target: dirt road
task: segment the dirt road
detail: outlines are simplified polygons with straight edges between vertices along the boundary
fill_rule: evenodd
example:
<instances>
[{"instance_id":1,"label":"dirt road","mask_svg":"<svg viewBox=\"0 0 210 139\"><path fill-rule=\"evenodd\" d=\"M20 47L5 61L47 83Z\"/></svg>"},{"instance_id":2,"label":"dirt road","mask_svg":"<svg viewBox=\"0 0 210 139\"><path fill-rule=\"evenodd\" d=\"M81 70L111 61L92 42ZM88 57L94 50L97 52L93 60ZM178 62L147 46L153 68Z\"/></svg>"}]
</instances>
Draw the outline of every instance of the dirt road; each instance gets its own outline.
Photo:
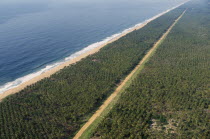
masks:
<instances>
[{"instance_id":1,"label":"dirt road","mask_svg":"<svg viewBox=\"0 0 210 139\"><path fill-rule=\"evenodd\" d=\"M101 114L113 100L119 93L126 84L138 70L139 69L144 65L149 58L150 58L157 48L167 36L176 24L182 17L185 14L186 10L174 21L174 22L170 27L163 35L154 45L144 57L134 69L125 79L124 81L120 83L120 84L117 88L111 95L100 107L93 115L88 121L79 131L74 138L75 139L79 139L79 138L84 132L94 121L97 117L101 115Z\"/></svg>"}]
</instances>

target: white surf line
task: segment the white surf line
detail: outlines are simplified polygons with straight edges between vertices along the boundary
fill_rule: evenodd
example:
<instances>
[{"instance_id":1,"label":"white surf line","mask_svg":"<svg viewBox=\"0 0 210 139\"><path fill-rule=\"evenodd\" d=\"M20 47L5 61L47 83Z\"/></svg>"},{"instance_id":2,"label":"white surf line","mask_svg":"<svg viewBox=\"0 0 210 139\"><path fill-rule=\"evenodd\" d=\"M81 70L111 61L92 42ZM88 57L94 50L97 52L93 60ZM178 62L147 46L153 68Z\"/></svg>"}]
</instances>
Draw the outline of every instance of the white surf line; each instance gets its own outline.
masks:
<instances>
[{"instance_id":1,"label":"white surf line","mask_svg":"<svg viewBox=\"0 0 210 139\"><path fill-rule=\"evenodd\" d=\"M66 66L68 66L77 62L86 57L99 51L100 49L108 44L113 42L133 31L141 28L148 24L150 22L165 14L174 9L184 4L189 1L186 1L181 4L163 12L151 18L128 29L126 29L122 32L117 34L112 35L112 36L107 38L104 40L103 41L92 44L85 48L80 51L77 52L66 58L65 59L64 61L53 63L55 64L48 65L44 68L38 71L19 78L14 81L4 84L6 85L0 86L0 101L8 95L16 93L20 91L26 87L39 81L47 77L49 77L53 74L62 69Z\"/></svg>"}]
</instances>

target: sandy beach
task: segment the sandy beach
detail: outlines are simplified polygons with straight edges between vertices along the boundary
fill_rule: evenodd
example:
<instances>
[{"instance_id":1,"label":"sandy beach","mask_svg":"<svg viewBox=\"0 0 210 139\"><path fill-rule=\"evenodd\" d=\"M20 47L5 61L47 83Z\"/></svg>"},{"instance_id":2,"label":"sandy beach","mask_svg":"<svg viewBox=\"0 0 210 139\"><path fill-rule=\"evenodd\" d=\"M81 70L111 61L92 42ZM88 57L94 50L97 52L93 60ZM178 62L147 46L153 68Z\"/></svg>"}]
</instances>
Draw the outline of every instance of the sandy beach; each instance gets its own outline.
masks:
<instances>
[{"instance_id":1,"label":"sandy beach","mask_svg":"<svg viewBox=\"0 0 210 139\"><path fill-rule=\"evenodd\" d=\"M88 56L98 52L99 50L108 44L113 42L133 31L136 30L140 29L146 25L150 22L154 20L168 12L184 4L184 3L181 4L175 7L171 8L171 9L164 12L155 16L141 24L139 24L130 29L113 39L108 42L103 44L98 47L91 50L77 57L62 64L42 74L37 76L30 80L23 83L16 87L6 91L1 94L0 95L0 101L4 98L12 94L14 94L22 90L28 86L33 84L47 77L49 77L65 67L75 63Z\"/></svg>"},{"instance_id":2,"label":"sandy beach","mask_svg":"<svg viewBox=\"0 0 210 139\"><path fill-rule=\"evenodd\" d=\"M113 42L126 35L131 32L135 30L137 30L145 26L149 21L145 23L140 26L134 28L130 30L126 33L122 34L119 36L104 44L98 47L83 54L82 54L79 56L58 66L38 76L28 81L21 84L17 87L16 87L4 92L5 93L0 94L0 101L4 98L12 94L14 94L22 90L26 87L35 83L47 77L49 77L62 69L67 66L71 66L70 65L75 63L88 56L98 52L100 49L108 44Z\"/></svg>"}]
</instances>

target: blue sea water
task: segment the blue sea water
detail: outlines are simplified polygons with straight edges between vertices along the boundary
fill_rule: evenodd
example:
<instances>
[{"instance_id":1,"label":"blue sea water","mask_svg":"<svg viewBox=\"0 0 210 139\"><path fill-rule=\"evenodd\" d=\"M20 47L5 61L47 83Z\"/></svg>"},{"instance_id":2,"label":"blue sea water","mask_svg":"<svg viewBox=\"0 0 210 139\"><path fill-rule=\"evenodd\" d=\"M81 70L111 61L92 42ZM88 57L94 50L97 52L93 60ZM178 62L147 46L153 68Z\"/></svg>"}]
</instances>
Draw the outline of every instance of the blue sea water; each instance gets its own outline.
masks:
<instances>
[{"instance_id":1,"label":"blue sea water","mask_svg":"<svg viewBox=\"0 0 210 139\"><path fill-rule=\"evenodd\" d=\"M0 93L1 93L10 88L18 85L29 78L27 75L31 74L34 76L40 74L45 70L53 67L65 60L70 59L73 54L96 42L99 42L111 36L146 20L170 8L175 6L184 1L185 0L178 0L174 1L162 0L153 1L149 0L135 0L131 1L121 0L117 0L113 1L109 0L105 1L100 0L96 1L94 0L84 1L86 0L70 1L61 0L58 2L52 1L31 2L20 2L0 3Z\"/></svg>"}]
</instances>

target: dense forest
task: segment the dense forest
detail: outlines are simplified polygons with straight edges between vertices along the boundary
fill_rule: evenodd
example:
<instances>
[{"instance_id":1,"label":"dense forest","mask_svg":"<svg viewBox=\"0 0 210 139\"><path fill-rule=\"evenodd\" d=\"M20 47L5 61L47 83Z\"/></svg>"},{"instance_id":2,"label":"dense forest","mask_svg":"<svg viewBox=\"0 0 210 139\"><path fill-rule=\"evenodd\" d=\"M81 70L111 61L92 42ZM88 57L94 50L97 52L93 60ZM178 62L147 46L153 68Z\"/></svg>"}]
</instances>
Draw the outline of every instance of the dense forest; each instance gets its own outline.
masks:
<instances>
[{"instance_id":1,"label":"dense forest","mask_svg":"<svg viewBox=\"0 0 210 139\"><path fill-rule=\"evenodd\" d=\"M108 115L103 120L92 134L93 138L116 139L124 139L122 138L137 139L143 138L170 139L178 138L187 139L209 139L210 137L210 69L210 54L210 1L204 0L195 0L185 5L187 12L174 28L169 35L159 47L154 55L151 59L145 66L141 73L134 80L131 85L123 93L121 97Z\"/></svg>"},{"instance_id":2,"label":"dense forest","mask_svg":"<svg viewBox=\"0 0 210 139\"><path fill-rule=\"evenodd\" d=\"M145 54L168 28L174 21L185 9L183 8L179 8L166 14L151 22L143 28L135 31L116 41L106 46L99 52L86 58L75 64L65 68L64 69L48 78L42 80L33 85L29 86L15 95L12 95L3 100L0 104L0 138L6 139L17 138L66 138L73 137L78 130L88 119L92 114L100 105L113 91L116 87L133 68L135 67Z\"/></svg>"}]
</instances>

